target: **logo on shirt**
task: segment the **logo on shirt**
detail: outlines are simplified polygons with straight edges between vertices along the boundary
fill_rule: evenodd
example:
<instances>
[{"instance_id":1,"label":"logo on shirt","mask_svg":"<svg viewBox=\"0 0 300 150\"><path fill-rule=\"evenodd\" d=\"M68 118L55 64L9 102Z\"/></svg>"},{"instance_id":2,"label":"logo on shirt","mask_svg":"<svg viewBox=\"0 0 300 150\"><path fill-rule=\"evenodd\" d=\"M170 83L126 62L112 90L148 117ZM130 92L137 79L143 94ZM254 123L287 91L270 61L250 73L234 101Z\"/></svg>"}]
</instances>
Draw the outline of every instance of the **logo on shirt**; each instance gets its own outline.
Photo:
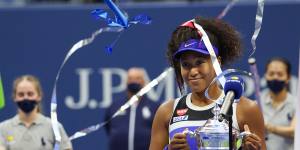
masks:
<instances>
[{"instance_id":1,"label":"logo on shirt","mask_svg":"<svg viewBox=\"0 0 300 150\"><path fill-rule=\"evenodd\" d=\"M8 135L6 138L7 142L11 142L14 141L14 137L12 135Z\"/></svg>"},{"instance_id":2,"label":"logo on shirt","mask_svg":"<svg viewBox=\"0 0 300 150\"><path fill-rule=\"evenodd\" d=\"M13 135L8 135L4 138L6 139L6 143L7 145L11 145L15 143L15 139Z\"/></svg>"},{"instance_id":3,"label":"logo on shirt","mask_svg":"<svg viewBox=\"0 0 300 150\"><path fill-rule=\"evenodd\" d=\"M185 109L180 109L176 111L176 112L178 116L182 116L185 115L188 110L187 108Z\"/></svg>"},{"instance_id":4,"label":"logo on shirt","mask_svg":"<svg viewBox=\"0 0 300 150\"><path fill-rule=\"evenodd\" d=\"M173 117L173 121L174 123L177 122L181 121L188 120L188 115L183 116Z\"/></svg>"},{"instance_id":5,"label":"logo on shirt","mask_svg":"<svg viewBox=\"0 0 300 150\"><path fill-rule=\"evenodd\" d=\"M149 119L151 116L151 112L149 108L149 107L146 106L142 108L142 115L144 119Z\"/></svg>"},{"instance_id":6,"label":"logo on shirt","mask_svg":"<svg viewBox=\"0 0 300 150\"><path fill-rule=\"evenodd\" d=\"M290 113L288 113L287 116L288 121L291 121L293 117L294 116Z\"/></svg>"}]
</instances>

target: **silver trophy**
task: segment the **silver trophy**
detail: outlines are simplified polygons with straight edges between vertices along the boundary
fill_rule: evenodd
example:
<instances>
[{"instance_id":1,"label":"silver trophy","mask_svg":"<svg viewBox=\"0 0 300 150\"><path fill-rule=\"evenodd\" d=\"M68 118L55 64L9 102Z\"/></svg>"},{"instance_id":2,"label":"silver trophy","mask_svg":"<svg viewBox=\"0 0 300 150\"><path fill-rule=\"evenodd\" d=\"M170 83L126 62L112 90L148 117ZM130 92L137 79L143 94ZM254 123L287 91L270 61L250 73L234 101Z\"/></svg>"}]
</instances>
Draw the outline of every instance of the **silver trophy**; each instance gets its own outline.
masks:
<instances>
[{"instance_id":1,"label":"silver trophy","mask_svg":"<svg viewBox=\"0 0 300 150\"><path fill-rule=\"evenodd\" d=\"M185 130L184 133L190 136L191 137L196 138L197 142L198 150L229 150L229 128L228 124L226 120L223 120L221 123L218 119L220 109L216 103L216 105L214 109L213 108L214 117L210 119L208 119L204 126L198 128L194 131ZM243 137L248 133L245 132L241 133L235 128L232 129L233 135L233 149L236 150L241 146Z\"/></svg>"}]
</instances>

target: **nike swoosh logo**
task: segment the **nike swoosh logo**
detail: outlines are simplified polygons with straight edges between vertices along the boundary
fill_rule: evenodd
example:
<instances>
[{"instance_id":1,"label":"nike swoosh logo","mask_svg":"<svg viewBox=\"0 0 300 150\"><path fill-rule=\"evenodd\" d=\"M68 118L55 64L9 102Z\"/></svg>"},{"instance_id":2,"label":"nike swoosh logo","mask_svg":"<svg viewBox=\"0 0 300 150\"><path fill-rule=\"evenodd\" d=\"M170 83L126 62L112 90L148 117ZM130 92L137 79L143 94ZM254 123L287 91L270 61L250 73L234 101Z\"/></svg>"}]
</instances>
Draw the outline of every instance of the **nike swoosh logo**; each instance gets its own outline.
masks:
<instances>
[{"instance_id":1,"label":"nike swoosh logo","mask_svg":"<svg viewBox=\"0 0 300 150\"><path fill-rule=\"evenodd\" d=\"M185 43L184 47L188 47L197 43L198 42L192 42L194 43L186 44Z\"/></svg>"}]
</instances>

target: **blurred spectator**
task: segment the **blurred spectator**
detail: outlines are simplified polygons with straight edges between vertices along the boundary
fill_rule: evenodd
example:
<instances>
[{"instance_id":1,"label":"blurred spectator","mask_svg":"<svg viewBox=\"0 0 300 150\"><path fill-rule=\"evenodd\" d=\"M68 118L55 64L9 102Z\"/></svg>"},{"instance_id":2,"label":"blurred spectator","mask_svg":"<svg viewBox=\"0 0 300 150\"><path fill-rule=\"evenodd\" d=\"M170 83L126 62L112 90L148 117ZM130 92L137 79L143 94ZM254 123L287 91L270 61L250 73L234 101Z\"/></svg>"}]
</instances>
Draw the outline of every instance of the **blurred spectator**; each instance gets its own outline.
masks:
<instances>
[{"instance_id":1,"label":"blurred spectator","mask_svg":"<svg viewBox=\"0 0 300 150\"><path fill-rule=\"evenodd\" d=\"M142 96L138 102L134 104L128 109L122 112L122 114L114 119L106 126L106 130L108 134L109 140L109 146L110 150L147 150L150 144L151 130L152 123L154 116L156 110L159 105L153 102L145 96ZM129 68L127 75L127 90L122 97L118 98L114 100L111 106L107 111L105 117L107 121L123 104L124 104L143 87L145 86L145 73L144 69L140 68Z\"/></svg>"},{"instance_id":2,"label":"blurred spectator","mask_svg":"<svg viewBox=\"0 0 300 150\"><path fill-rule=\"evenodd\" d=\"M287 86L290 80L291 74L291 66L287 59L277 57L269 60L267 64L266 63L265 77L267 81L268 90L265 90L261 95L262 104L263 112L265 123L265 127L268 133L266 139L267 149L272 150L293 150L295 123L295 99L288 90Z\"/></svg>"},{"instance_id":3,"label":"blurred spectator","mask_svg":"<svg viewBox=\"0 0 300 150\"><path fill-rule=\"evenodd\" d=\"M13 150L48 150L54 148L55 140L54 134L50 118L44 116L41 112L41 103L43 96L42 89L39 80L35 77L31 75L25 75L19 77L14 81L13 86L13 91L12 95L15 103L18 107L18 111L15 116L0 123L0 149ZM60 150L72 150L72 145L62 125L59 123L59 130L61 137Z\"/></svg>"}]
</instances>

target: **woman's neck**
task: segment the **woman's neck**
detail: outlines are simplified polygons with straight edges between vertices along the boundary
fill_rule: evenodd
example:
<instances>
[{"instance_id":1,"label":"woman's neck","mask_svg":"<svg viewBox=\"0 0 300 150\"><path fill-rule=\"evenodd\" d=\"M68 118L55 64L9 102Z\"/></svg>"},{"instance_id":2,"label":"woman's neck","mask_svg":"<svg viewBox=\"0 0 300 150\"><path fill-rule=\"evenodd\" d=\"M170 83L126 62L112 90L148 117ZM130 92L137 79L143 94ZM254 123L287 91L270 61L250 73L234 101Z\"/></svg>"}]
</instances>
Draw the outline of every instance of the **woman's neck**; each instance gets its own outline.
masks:
<instances>
[{"instance_id":1,"label":"woman's neck","mask_svg":"<svg viewBox=\"0 0 300 150\"><path fill-rule=\"evenodd\" d=\"M22 123L24 123L26 127L30 127L30 126L36 119L38 115L37 109L34 109L31 113L27 114L20 110L19 111L19 117Z\"/></svg>"},{"instance_id":2,"label":"woman's neck","mask_svg":"<svg viewBox=\"0 0 300 150\"><path fill-rule=\"evenodd\" d=\"M191 97L191 101L194 105L199 106L201 107L206 106L212 103L213 103L213 101L206 98L205 94L203 93L192 93Z\"/></svg>"},{"instance_id":3,"label":"woman's neck","mask_svg":"<svg viewBox=\"0 0 300 150\"><path fill-rule=\"evenodd\" d=\"M283 102L284 102L287 96L287 92L288 93L286 89L283 90L277 94L276 94L272 92L270 92L270 98L271 96L273 106L275 106L275 107L282 103Z\"/></svg>"}]
</instances>

